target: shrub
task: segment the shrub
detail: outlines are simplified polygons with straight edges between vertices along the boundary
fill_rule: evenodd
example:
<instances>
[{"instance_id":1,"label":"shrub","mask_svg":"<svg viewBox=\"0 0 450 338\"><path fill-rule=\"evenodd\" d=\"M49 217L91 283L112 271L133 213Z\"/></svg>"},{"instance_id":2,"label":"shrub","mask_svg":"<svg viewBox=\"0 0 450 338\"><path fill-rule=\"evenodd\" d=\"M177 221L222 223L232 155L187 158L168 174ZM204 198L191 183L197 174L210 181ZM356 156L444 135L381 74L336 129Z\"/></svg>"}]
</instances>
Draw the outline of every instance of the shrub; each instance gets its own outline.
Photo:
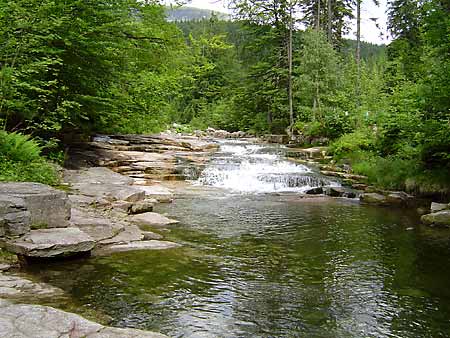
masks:
<instances>
[{"instance_id":1,"label":"shrub","mask_svg":"<svg viewBox=\"0 0 450 338\"><path fill-rule=\"evenodd\" d=\"M40 158L41 148L35 141L31 140L29 136L16 133L8 133L4 131L0 131L0 153L3 157L12 161L16 161L29 162L37 160Z\"/></svg>"},{"instance_id":2,"label":"shrub","mask_svg":"<svg viewBox=\"0 0 450 338\"><path fill-rule=\"evenodd\" d=\"M330 145L329 152L332 155L337 159L340 159L349 154L354 153L360 151L374 151L375 149L376 139L374 134L371 130L367 129L362 129L349 134L345 134Z\"/></svg>"}]
</instances>

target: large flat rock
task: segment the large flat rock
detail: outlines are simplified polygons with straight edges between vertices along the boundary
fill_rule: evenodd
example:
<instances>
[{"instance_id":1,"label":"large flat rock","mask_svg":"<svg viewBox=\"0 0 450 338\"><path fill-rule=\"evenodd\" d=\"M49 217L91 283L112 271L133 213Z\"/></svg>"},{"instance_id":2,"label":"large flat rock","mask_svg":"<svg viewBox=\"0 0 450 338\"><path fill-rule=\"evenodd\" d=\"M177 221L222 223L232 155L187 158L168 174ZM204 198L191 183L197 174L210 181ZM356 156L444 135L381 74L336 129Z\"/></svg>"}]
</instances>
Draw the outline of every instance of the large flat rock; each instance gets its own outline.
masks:
<instances>
[{"instance_id":1,"label":"large flat rock","mask_svg":"<svg viewBox=\"0 0 450 338\"><path fill-rule=\"evenodd\" d=\"M144 213L132 216L130 218L132 222L140 226L145 226L164 227L168 225L179 223L178 221L169 218L157 213L153 212L146 212L148 213Z\"/></svg>"},{"instance_id":2,"label":"large flat rock","mask_svg":"<svg viewBox=\"0 0 450 338\"><path fill-rule=\"evenodd\" d=\"M64 174L64 178L65 182L73 184L81 183L98 184L132 185L133 179L130 178L117 173L107 168L101 167L92 167L80 170L66 170Z\"/></svg>"},{"instance_id":3,"label":"large flat rock","mask_svg":"<svg viewBox=\"0 0 450 338\"><path fill-rule=\"evenodd\" d=\"M49 297L60 296L64 294L63 290L45 283L35 282L23 277L15 275L10 274L0 273L0 297L6 298L30 300L32 298L44 298Z\"/></svg>"},{"instance_id":4,"label":"large flat rock","mask_svg":"<svg viewBox=\"0 0 450 338\"><path fill-rule=\"evenodd\" d=\"M19 209L27 210L29 212L30 224L33 225L45 226L49 228L56 228L67 227L70 216L70 202L66 192L58 190L44 184L28 182L11 182L9 183L0 183L0 196L2 196L3 203L5 203L5 199L9 199L9 202L14 203L13 199L21 199L16 205L21 205ZM11 207L0 206L0 219L3 218L1 209Z\"/></svg>"},{"instance_id":5,"label":"large flat rock","mask_svg":"<svg viewBox=\"0 0 450 338\"><path fill-rule=\"evenodd\" d=\"M98 198L102 198L111 201L120 201L137 202L145 199L145 191L137 187L126 185L111 184L87 183L76 183L71 186L75 189L81 194L87 196Z\"/></svg>"},{"instance_id":6,"label":"large flat rock","mask_svg":"<svg viewBox=\"0 0 450 338\"><path fill-rule=\"evenodd\" d=\"M0 299L0 337L21 338L123 338L166 338L167 336L157 333L133 329L123 329L104 326L86 319L78 315L66 312L45 306L22 304L14 304Z\"/></svg>"},{"instance_id":7,"label":"large flat rock","mask_svg":"<svg viewBox=\"0 0 450 338\"><path fill-rule=\"evenodd\" d=\"M159 202L164 203L170 202L173 200L174 196L173 192L169 189L161 185L156 185L144 186L146 185L140 186L141 185L137 186L141 191L144 191L146 197L148 198L155 199Z\"/></svg>"},{"instance_id":8,"label":"large flat rock","mask_svg":"<svg viewBox=\"0 0 450 338\"><path fill-rule=\"evenodd\" d=\"M82 231L90 236L94 240L97 242L115 237L120 233L124 231L126 225L120 222L117 222L104 217L98 216L94 216L85 211L78 209L73 209L72 212L71 222L73 227L77 227Z\"/></svg>"},{"instance_id":9,"label":"large flat rock","mask_svg":"<svg viewBox=\"0 0 450 338\"><path fill-rule=\"evenodd\" d=\"M21 255L28 257L44 258L63 257L89 252L94 248L95 242L91 237L77 228L72 227L70 228L61 228L32 230L27 234L17 239L11 240L7 240L5 243L6 250Z\"/></svg>"}]
</instances>

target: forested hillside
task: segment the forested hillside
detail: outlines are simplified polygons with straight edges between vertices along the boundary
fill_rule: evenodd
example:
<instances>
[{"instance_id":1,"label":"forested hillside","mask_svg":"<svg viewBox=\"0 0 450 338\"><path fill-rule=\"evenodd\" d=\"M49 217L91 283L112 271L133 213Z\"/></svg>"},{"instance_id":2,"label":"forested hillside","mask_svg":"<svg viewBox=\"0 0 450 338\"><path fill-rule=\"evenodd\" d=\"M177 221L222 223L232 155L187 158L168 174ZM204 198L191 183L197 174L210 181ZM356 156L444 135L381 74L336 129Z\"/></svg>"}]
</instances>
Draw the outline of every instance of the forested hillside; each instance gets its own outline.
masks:
<instances>
[{"instance_id":1,"label":"forested hillside","mask_svg":"<svg viewBox=\"0 0 450 338\"><path fill-rule=\"evenodd\" d=\"M0 119L3 129L31 135L48 149L53 149L74 135L87 135L98 132L111 133L146 133L161 130L174 122L188 125L187 129L218 128L249 131L256 134L288 132L293 140L305 144L318 141L330 144L330 150L335 159L350 162L356 172L368 175L372 183L385 187L420 192L448 191L450 163L450 2L435 0L388 0L389 28L394 40L387 48L343 39L350 22L358 19L353 17L354 3L349 1L283 1L234 0L229 4L234 10L233 21L224 21L214 15L207 19L171 22L167 20L165 7L156 1L146 2L131 0L85 1L16 0L0 4Z\"/></svg>"}]
</instances>

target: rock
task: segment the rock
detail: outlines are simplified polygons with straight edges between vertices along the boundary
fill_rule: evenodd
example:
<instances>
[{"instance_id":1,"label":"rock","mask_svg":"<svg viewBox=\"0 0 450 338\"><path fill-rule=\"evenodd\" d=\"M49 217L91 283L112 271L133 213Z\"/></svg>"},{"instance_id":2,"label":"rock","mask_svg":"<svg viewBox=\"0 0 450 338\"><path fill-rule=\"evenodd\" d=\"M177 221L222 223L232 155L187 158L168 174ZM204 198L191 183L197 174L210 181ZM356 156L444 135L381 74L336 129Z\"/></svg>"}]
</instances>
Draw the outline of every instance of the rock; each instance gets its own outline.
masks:
<instances>
[{"instance_id":1,"label":"rock","mask_svg":"<svg viewBox=\"0 0 450 338\"><path fill-rule=\"evenodd\" d=\"M0 272L8 271L12 266L9 264L0 263ZM0 284L1 286L1 282Z\"/></svg>"},{"instance_id":2,"label":"rock","mask_svg":"<svg viewBox=\"0 0 450 338\"><path fill-rule=\"evenodd\" d=\"M167 336L157 333L133 329L123 329L104 326L86 319L78 315L49 307L37 305L15 304L5 301L0 301L0 337L23 338L61 338L63 337L82 338L167 338Z\"/></svg>"},{"instance_id":3,"label":"rock","mask_svg":"<svg viewBox=\"0 0 450 338\"><path fill-rule=\"evenodd\" d=\"M159 240L163 239L163 236L159 234L149 231L143 231L142 234L144 236L143 240Z\"/></svg>"},{"instance_id":4,"label":"rock","mask_svg":"<svg viewBox=\"0 0 450 338\"><path fill-rule=\"evenodd\" d=\"M107 168L101 167L93 167L80 170L66 170L64 174L64 181L73 184L81 183L88 184L103 184L126 185L131 185L134 180L126 176L121 175Z\"/></svg>"},{"instance_id":5,"label":"rock","mask_svg":"<svg viewBox=\"0 0 450 338\"><path fill-rule=\"evenodd\" d=\"M133 204L132 202L120 201L116 201L111 204L112 208L126 213L128 214L130 211Z\"/></svg>"},{"instance_id":6,"label":"rock","mask_svg":"<svg viewBox=\"0 0 450 338\"><path fill-rule=\"evenodd\" d=\"M328 171L322 170L320 173L323 175L328 176L337 177L351 181L367 180L366 179L368 178L366 176L351 174L349 174L344 172L340 172Z\"/></svg>"},{"instance_id":7,"label":"rock","mask_svg":"<svg viewBox=\"0 0 450 338\"><path fill-rule=\"evenodd\" d=\"M358 190L363 190L363 191L367 189L369 187L365 184L359 183L354 183L356 184L352 184L352 188Z\"/></svg>"},{"instance_id":8,"label":"rock","mask_svg":"<svg viewBox=\"0 0 450 338\"><path fill-rule=\"evenodd\" d=\"M90 236L93 240L97 242L114 237L124 230L125 226L123 223L115 222L109 219L103 217L97 216L90 216L87 212L77 209L73 209L72 212L71 222L73 226L78 228L82 231Z\"/></svg>"},{"instance_id":9,"label":"rock","mask_svg":"<svg viewBox=\"0 0 450 338\"><path fill-rule=\"evenodd\" d=\"M130 214L139 214L153 211L154 204L149 200L145 200L132 204L132 205L129 211Z\"/></svg>"},{"instance_id":10,"label":"rock","mask_svg":"<svg viewBox=\"0 0 450 338\"><path fill-rule=\"evenodd\" d=\"M387 200L385 196L377 193L365 193L360 196L360 201L363 203L369 204L382 205L386 204Z\"/></svg>"},{"instance_id":11,"label":"rock","mask_svg":"<svg viewBox=\"0 0 450 338\"><path fill-rule=\"evenodd\" d=\"M95 242L91 237L77 228L71 227L73 228L56 228L50 229L32 230L25 235L17 239L5 241L5 250L27 257L47 258L58 257L65 257L83 253L88 253L93 249Z\"/></svg>"},{"instance_id":12,"label":"rock","mask_svg":"<svg viewBox=\"0 0 450 338\"><path fill-rule=\"evenodd\" d=\"M179 222L178 221L171 219L168 218L160 214L153 212L148 212L141 214L132 216L131 219L135 224L143 226L150 226L163 227L171 224L175 224Z\"/></svg>"},{"instance_id":13,"label":"rock","mask_svg":"<svg viewBox=\"0 0 450 338\"><path fill-rule=\"evenodd\" d=\"M145 198L145 192L141 189L137 187L133 186L122 185L114 184L103 184L81 183L76 183L78 184L73 184L73 188L79 191L80 194L93 197L106 199L110 201L116 201L118 200L132 202L137 202Z\"/></svg>"},{"instance_id":14,"label":"rock","mask_svg":"<svg viewBox=\"0 0 450 338\"><path fill-rule=\"evenodd\" d=\"M444 210L421 216L421 220L424 224L431 225L443 226L450 227L450 210Z\"/></svg>"},{"instance_id":15,"label":"rock","mask_svg":"<svg viewBox=\"0 0 450 338\"><path fill-rule=\"evenodd\" d=\"M409 201L413 199L413 197L404 192L390 192L386 197L386 203L392 205L407 206Z\"/></svg>"},{"instance_id":16,"label":"rock","mask_svg":"<svg viewBox=\"0 0 450 338\"><path fill-rule=\"evenodd\" d=\"M172 242L155 240L148 240L146 241L141 241L133 242L125 244L115 244L103 247L95 250L95 255L105 255L110 254L116 252L120 252L140 250L162 250L174 248L181 247L181 245Z\"/></svg>"},{"instance_id":17,"label":"rock","mask_svg":"<svg viewBox=\"0 0 450 338\"><path fill-rule=\"evenodd\" d=\"M27 182L16 182L12 183L0 183L0 196L2 196L3 204L0 209L5 208L5 199L10 199L9 201L17 206L16 209L20 209L20 213L25 210L29 212L29 216L24 214L16 217L24 217L20 222L25 228L18 232L23 233L26 228L27 217L30 217L30 225L36 225L40 226L44 225L49 228L60 228L69 226L68 221L70 217L70 202L66 193L43 184ZM6 222L10 224L14 221L9 217ZM5 218L0 211L0 218ZM8 205L6 208L11 208Z\"/></svg>"},{"instance_id":18,"label":"rock","mask_svg":"<svg viewBox=\"0 0 450 338\"><path fill-rule=\"evenodd\" d=\"M100 241L99 244L103 245L116 244L122 244L131 242L136 241L140 241L144 239L144 236L139 228L135 225L128 225L124 227L124 229L115 236L111 238L105 239Z\"/></svg>"},{"instance_id":19,"label":"rock","mask_svg":"<svg viewBox=\"0 0 450 338\"><path fill-rule=\"evenodd\" d=\"M4 274L0 273L0 297L18 299L23 299L28 301L32 298L50 297L63 295L64 291L63 290L45 283L38 283L16 275ZM4 336L0 333L0 337L4 337ZM0 332L1 332L1 323L0 325ZM0 312L1 314L1 307Z\"/></svg>"},{"instance_id":20,"label":"rock","mask_svg":"<svg viewBox=\"0 0 450 338\"><path fill-rule=\"evenodd\" d=\"M347 191L347 190L341 187L326 187L325 190L325 194L332 197L343 197L343 196Z\"/></svg>"},{"instance_id":21,"label":"rock","mask_svg":"<svg viewBox=\"0 0 450 338\"><path fill-rule=\"evenodd\" d=\"M306 191L305 190L305 194L312 195L316 195L325 193L324 192L324 191L322 187L314 187L316 188L312 188Z\"/></svg>"},{"instance_id":22,"label":"rock","mask_svg":"<svg viewBox=\"0 0 450 338\"><path fill-rule=\"evenodd\" d=\"M450 209L448 204L438 203L432 202L431 205L431 212L436 212L448 209Z\"/></svg>"},{"instance_id":23,"label":"rock","mask_svg":"<svg viewBox=\"0 0 450 338\"><path fill-rule=\"evenodd\" d=\"M27 210L25 201L22 199L17 197L6 195L2 195L4 196L0 196L0 237L5 236L17 236L22 235L30 231L31 227L31 216L29 211Z\"/></svg>"},{"instance_id":24,"label":"rock","mask_svg":"<svg viewBox=\"0 0 450 338\"><path fill-rule=\"evenodd\" d=\"M157 200L158 202L163 203L169 203L173 201L173 193L167 188L163 186L159 185L152 185L150 186L139 186L139 189L143 190L145 192L145 196L150 199L152 198Z\"/></svg>"}]
</instances>

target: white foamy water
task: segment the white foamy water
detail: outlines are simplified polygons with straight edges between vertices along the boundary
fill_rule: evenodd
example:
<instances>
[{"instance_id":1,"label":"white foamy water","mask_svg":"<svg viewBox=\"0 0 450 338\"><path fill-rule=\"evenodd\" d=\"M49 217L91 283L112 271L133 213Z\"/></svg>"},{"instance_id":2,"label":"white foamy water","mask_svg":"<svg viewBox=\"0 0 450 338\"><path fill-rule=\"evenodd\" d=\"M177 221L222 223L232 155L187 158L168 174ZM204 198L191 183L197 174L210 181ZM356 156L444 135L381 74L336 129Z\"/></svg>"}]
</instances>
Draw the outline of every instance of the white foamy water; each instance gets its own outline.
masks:
<instances>
[{"instance_id":1,"label":"white foamy water","mask_svg":"<svg viewBox=\"0 0 450 338\"><path fill-rule=\"evenodd\" d=\"M221 143L220 150L216 155L211 164L205 169L196 183L202 185L217 187L231 190L235 192L250 193L293 192L302 192L313 187L324 186L340 186L337 182L332 181L317 174L313 173L311 169L303 165L284 160L280 154L282 149L271 146L249 144L234 142Z\"/></svg>"}]
</instances>

